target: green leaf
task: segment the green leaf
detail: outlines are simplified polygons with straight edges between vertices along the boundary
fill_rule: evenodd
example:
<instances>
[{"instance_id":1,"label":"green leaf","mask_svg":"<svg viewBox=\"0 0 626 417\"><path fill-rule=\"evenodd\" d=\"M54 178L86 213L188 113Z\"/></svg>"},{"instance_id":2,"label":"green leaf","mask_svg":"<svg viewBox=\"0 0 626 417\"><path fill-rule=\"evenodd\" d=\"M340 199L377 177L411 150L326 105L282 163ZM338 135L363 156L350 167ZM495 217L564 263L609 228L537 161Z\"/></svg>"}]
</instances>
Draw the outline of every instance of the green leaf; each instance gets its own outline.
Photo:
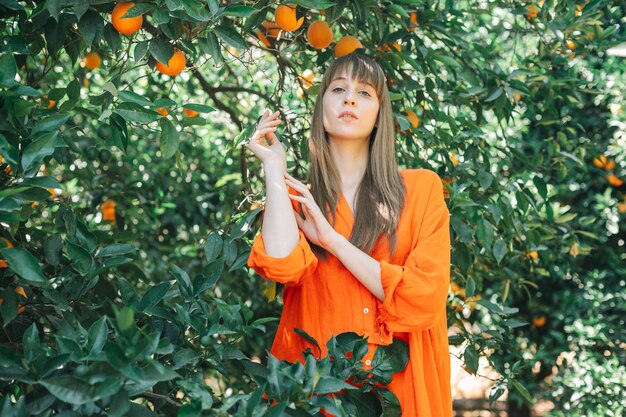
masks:
<instances>
[{"instance_id":1,"label":"green leaf","mask_svg":"<svg viewBox=\"0 0 626 417\"><path fill-rule=\"evenodd\" d=\"M248 49L248 45L242 36L234 29L230 27L223 25L219 25L214 28L214 33L224 41L230 45L240 50L244 50Z\"/></svg>"},{"instance_id":2,"label":"green leaf","mask_svg":"<svg viewBox=\"0 0 626 417\"><path fill-rule=\"evenodd\" d=\"M465 290L465 294L467 298L474 296L475 292L475 282L473 278L471 276L467 281Z\"/></svg>"},{"instance_id":3,"label":"green leaf","mask_svg":"<svg viewBox=\"0 0 626 417\"><path fill-rule=\"evenodd\" d=\"M108 332L108 328L106 322L107 316L103 316L92 324L88 332L88 339L86 347L90 355L95 354L99 354L102 350L107 339Z\"/></svg>"},{"instance_id":4,"label":"green leaf","mask_svg":"<svg viewBox=\"0 0 626 417\"><path fill-rule=\"evenodd\" d=\"M524 326L528 325L529 323L524 321L513 318L510 319L506 320L505 319L504 324L507 326L511 328L523 327Z\"/></svg>"},{"instance_id":5,"label":"green leaf","mask_svg":"<svg viewBox=\"0 0 626 417\"><path fill-rule=\"evenodd\" d=\"M227 16L248 17L257 12L258 11L255 7L240 5L228 6L223 12L222 15Z\"/></svg>"},{"instance_id":6,"label":"green leaf","mask_svg":"<svg viewBox=\"0 0 626 417\"><path fill-rule=\"evenodd\" d=\"M153 107L153 103L149 100L143 96L131 91L124 90L118 92L119 97L126 102L131 102L137 104L141 106L146 106Z\"/></svg>"},{"instance_id":7,"label":"green leaf","mask_svg":"<svg viewBox=\"0 0 626 417\"><path fill-rule=\"evenodd\" d=\"M179 0L189 17L190 17L201 22L206 22L210 20L210 16L209 16L208 12L204 6L204 3L196 0Z\"/></svg>"},{"instance_id":8,"label":"green leaf","mask_svg":"<svg viewBox=\"0 0 626 417\"><path fill-rule=\"evenodd\" d=\"M47 379L40 382L50 393L60 400L73 405L81 405L93 401L95 397L92 391L92 387L88 381L69 375L65 375Z\"/></svg>"},{"instance_id":9,"label":"green leaf","mask_svg":"<svg viewBox=\"0 0 626 417\"><path fill-rule=\"evenodd\" d=\"M456 61L456 60L451 57L447 55L440 54L438 53L433 56L434 59L443 63L447 66L453 68L458 68L462 66Z\"/></svg>"},{"instance_id":10,"label":"green leaf","mask_svg":"<svg viewBox=\"0 0 626 417\"><path fill-rule=\"evenodd\" d=\"M161 126L160 148L163 158L168 159L175 155L179 147L180 135L175 126L166 118L162 118L160 122Z\"/></svg>"},{"instance_id":11,"label":"green leaf","mask_svg":"<svg viewBox=\"0 0 626 417\"><path fill-rule=\"evenodd\" d=\"M322 10L326 9L335 5L335 2L327 0L296 0L294 3L302 6L308 9L318 10Z\"/></svg>"},{"instance_id":12,"label":"green leaf","mask_svg":"<svg viewBox=\"0 0 626 417\"><path fill-rule=\"evenodd\" d=\"M89 252L82 247L71 242L66 240L67 253L72 263L73 268L83 276L87 275L95 270L95 262L93 258Z\"/></svg>"},{"instance_id":13,"label":"green leaf","mask_svg":"<svg viewBox=\"0 0 626 417\"><path fill-rule=\"evenodd\" d=\"M152 56L158 61L166 65L174 54L174 47L168 42L160 38L153 38L150 43L149 51Z\"/></svg>"},{"instance_id":14,"label":"green leaf","mask_svg":"<svg viewBox=\"0 0 626 417\"><path fill-rule=\"evenodd\" d=\"M402 340L395 338L392 344L385 346L379 346L376 351L372 360L372 368L378 368L378 369L386 372L395 373L402 371L408 363L409 355L408 345Z\"/></svg>"},{"instance_id":15,"label":"green leaf","mask_svg":"<svg viewBox=\"0 0 626 417\"><path fill-rule=\"evenodd\" d=\"M138 310L143 311L159 303L167 293L171 287L172 284L169 282L162 282L150 288L144 295L138 305Z\"/></svg>"},{"instance_id":16,"label":"green leaf","mask_svg":"<svg viewBox=\"0 0 626 417\"><path fill-rule=\"evenodd\" d=\"M210 263L218 257L222 250L223 244L223 240L220 234L216 230L215 232L210 233L205 243L205 256L206 260Z\"/></svg>"},{"instance_id":17,"label":"green leaf","mask_svg":"<svg viewBox=\"0 0 626 417\"><path fill-rule=\"evenodd\" d=\"M216 63L220 63L224 62L224 58L221 52L221 48L216 36L213 32L208 32L206 38L200 38L199 43L200 49L205 53L211 55L213 59Z\"/></svg>"},{"instance_id":18,"label":"green leaf","mask_svg":"<svg viewBox=\"0 0 626 417\"><path fill-rule=\"evenodd\" d=\"M27 171L38 162L42 160L47 156L52 155L57 146L65 146L65 144L57 140L58 136L58 131L54 131L43 135L29 144L25 149L23 153L21 162L23 170Z\"/></svg>"},{"instance_id":19,"label":"green leaf","mask_svg":"<svg viewBox=\"0 0 626 417\"><path fill-rule=\"evenodd\" d=\"M478 178L480 186L485 190L487 190L490 186L494 178L493 175L483 170L480 170L478 174Z\"/></svg>"},{"instance_id":20,"label":"green leaf","mask_svg":"<svg viewBox=\"0 0 626 417\"><path fill-rule=\"evenodd\" d=\"M166 24L170 22L170 16L167 10L160 8L156 8L153 13L152 16L152 20L154 24L158 26Z\"/></svg>"},{"instance_id":21,"label":"green leaf","mask_svg":"<svg viewBox=\"0 0 626 417\"><path fill-rule=\"evenodd\" d=\"M504 90L500 87L496 87L484 101L487 102L495 101L497 99L503 94Z\"/></svg>"},{"instance_id":22,"label":"green leaf","mask_svg":"<svg viewBox=\"0 0 626 417\"><path fill-rule=\"evenodd\" d=\"M510 382L515 388L526 400L529 404L533 404L534 403L532 397L526 388L520 383L516 380L511 379Z\"/></svg>"},{"instance_id":23,"label":"green leaf","mask_svg":"<svg viewBox=\"0 0 626 417\"><path fill-rule=\"evenodd\" d=\"M321 355L321 349L317 341L305 331L303 330L298 328L294 328L294 332L316 347L318 351L318 355Z\"/></svg>"},{"instance_id":24,"label":"green leaf","mask_svg":"<svg viewBox=\"0 0 626 417\"><path fill-rule=\"evenodd\" d=\"M138 250L138 248L132 245L128 244L113 244L105 247L98 251L95 256L97 258L113 256L117 256L133 252Z\"/></svg>"},{"instance_id":25,"label":"green leaf","mask_svg":"<svg viewBox=\"0 0 626 417\"><path fill-rule=\"evenodd\" d=\"M171 265L170 269L172 274L174 275L176 279L178 284L179 290L181 294L186 300L191 300L193 292L191 281L187 272L175 265Z\"/></svg>"},{"instance_id":26,"label":"green leaf","mask_svg":"<svg viewBox=\"0 0 626 417\"><path fill-rule=\"evenodd\" d=\"M31 136L34 137L41 133L45 133L57 131L59 127L66 123L70 116L69 114L54 114L44 118L35 125L31 132Z\"/></svg>"},{"instance_id":27,"label":"green leaf","mask_svg":"<svg viewBox=\"0 0 626 417\"><path fill-rule=\"evenodd\" d=\"M143 59L148 51L149 45L150 47L150 42L146 40L144 40L137 43L136 44L133 51L133 58L135 62L136 63Z\"/></svg>"},{"instance_id":28,"label":"green leaf","mask_svg":"<svg viewBox=\"0 0 626 417\"><path fill-rule=\"evenodd\" d=\"M190 104L185 104L184 107L185 108L192 110L197 111L200 113L208 113L213 112L216 110L212 107L207 105L188 103Z\"/></svg>"},{"instance_id":29,"label":"green leaf","mask_svg":"<svg viewBox=\"0 0 626 417\"><path fill-rule=\"evenodd\" d=\"M1 258L6 260L9 268L33 285L46 287L50 286L49 282L44 276L41 270L41 268L35 257L25 249L16 247L14 248L4 248L0 249Z\"/></svg>"},{"instance_id":30,"label":"green leaf","mask_svg":"<svg viewBox=\"0 0 626 417\"><path fill-rule=\"evenodd\" d=\"M468 368L472 373L472 374L476 374L479 364L479 357L477 352L473 345L468 345L464 352L464 359L465 363Z\"/></svg>"},{"instance_id":31,"label":"green leaf","mask_svg":"<svg viewBox=\"0 0 626 417\"><path fill-rule=\"evenodd\" d=\"M330 376L322 376L318 381L315 387L314 392L315 394L322 395L333 393L342 390L353 390L357 389L355 386L348 384L344 381Z\"/></svg>"},{"instance_id":32,"label":"green leaf","mask_svg":"<svg viewBox=\"0 0 626 417\"><path fill-rule=\"evenodd\" d=\"M75 13L77 19L80 20L83 15L89 9L90 5L90 1L88 0L73 0L74 11L74 15Z\"/></svg>"},{"instance_id":33,"label":"green leaf","mask_svg":"<svg viewBox=\"0 0 626 417\"><path fill-rule=\"evenodd\" d=\"M506 252L506 244L503 239L499 239L494 243L493 248L493 253L495 257L498 264L501 262Z\"/></svg>"},{"instance_id":34,"label":"green leaf","mask_svg":"<svg viewBox=\"0 0 626 417\"><path fill-rule=\"evenodd\" d=\"M134 103L127 102L123 102L117 106L114 111L116 113L127 121L142 124L148 124L157 120L162 116L153 110L149 109L146 109L143 107Z\"/></svg>"},{"instance_id":35,"label":"green leaf","mask_svg":"<svg viewBox=\"0 0 626 417\"><path fill-rule=\"evenodd\" d=\"M4 301L0 306L0 313L4 322L3 325L6 326L17 317L18 313L18 301L17 296L13 288L7 287L0 292L0 298Z\"/></svg>"},{"instance_id":36,"label":"green leaf","mask_svg":"<svg viewBox=\"0 0 626 417\"><path fill-rule=\"evenodd\" d=\"M47 238L44 242L44 252L46 260L50 265L57 266L61 263L62 243L61 234L53 234Z\"/></svg>"}]
</instances>

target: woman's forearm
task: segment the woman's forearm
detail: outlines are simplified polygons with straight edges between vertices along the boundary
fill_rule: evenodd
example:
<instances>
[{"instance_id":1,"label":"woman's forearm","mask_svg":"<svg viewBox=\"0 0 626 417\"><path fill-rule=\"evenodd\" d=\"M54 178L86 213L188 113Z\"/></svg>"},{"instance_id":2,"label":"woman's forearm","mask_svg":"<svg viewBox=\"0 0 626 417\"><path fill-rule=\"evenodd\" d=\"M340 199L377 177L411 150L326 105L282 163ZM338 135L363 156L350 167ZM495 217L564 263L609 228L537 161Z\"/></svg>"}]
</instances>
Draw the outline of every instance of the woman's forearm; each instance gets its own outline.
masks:
<instances>
[{"instance_id":1,"label":"woman's forearm","mask_svg":"<svg viewBox=\"0 0 626 417\"><path fill-rule=\"evenodd\" d=\"M299 234L294 212L285 182L283 174L283 167L278 165L264 165L264 169L266 186L266 199L261 232L266 254L271 257L282 258L290 254L299 242Z\"/></svg>"}]
</instances>

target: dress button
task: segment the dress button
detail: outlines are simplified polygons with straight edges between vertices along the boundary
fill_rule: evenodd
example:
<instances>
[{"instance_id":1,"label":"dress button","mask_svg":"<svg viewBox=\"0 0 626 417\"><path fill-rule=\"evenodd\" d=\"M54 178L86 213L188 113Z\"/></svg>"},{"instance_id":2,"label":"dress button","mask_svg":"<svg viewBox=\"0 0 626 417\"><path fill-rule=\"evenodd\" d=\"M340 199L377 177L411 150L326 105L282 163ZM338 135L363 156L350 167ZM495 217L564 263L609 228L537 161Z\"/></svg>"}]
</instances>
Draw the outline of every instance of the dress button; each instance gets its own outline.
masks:
<instances>
[{"instance_id":1,"label":"dress button","mask_svg":"<svg viewBox=\"0 0 626 417\"><path fill-rule=\"evenodd\" d=\"M369 313L369 309L368 308L364 308L363 311L364 314L368 314Z\"/></svg>"},{"instance_id":2,"label":"dress button","mask_svg":"<svg viewBox=\"0 0 626 417\"><path fill-rule=\"evenodd\" d=\"M368 366L372 365L371 364L371 359L370 361L369 359L365 361L365 364Z\"/></svg>"}]
</instances>

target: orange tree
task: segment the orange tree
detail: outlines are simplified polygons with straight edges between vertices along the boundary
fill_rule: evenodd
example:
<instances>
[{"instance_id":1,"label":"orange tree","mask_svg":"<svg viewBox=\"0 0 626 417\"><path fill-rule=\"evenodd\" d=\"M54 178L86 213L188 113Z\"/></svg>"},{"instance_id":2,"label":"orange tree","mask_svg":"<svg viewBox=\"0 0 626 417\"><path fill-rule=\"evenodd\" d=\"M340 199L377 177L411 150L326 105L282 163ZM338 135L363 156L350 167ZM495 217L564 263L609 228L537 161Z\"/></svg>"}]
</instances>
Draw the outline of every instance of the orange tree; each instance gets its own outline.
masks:
<instances>
[{"instance_id":1,"label":"orange tree","mask_svg":"<svg viewBox=\"0 0 626 417\"><path fill-rule=\"evenodd\" d=\"M169 0L122 5L111 1L73 1L21 2L1 1L0 98L0 257L7 265L0 270L2 332L0 336L0 408L2 415L45 413L203 415L315 415L321 406L335 414L399 415L396 400L384 387L392 372L402 368L407 354L400 344L381 349L371 376L359 368L365 342L352 333L325 342L333 355L323 358L304 352L305 365L284 363L265 354L280 306L277 289L244 269L250 240L257 229L262 193L256 163L240 147L264 107L280 108L288 119L281 135L289 150L289 169L305 176L306 136L317 81L330 59L358 48L376 57L386 70L397 122L399 159L405 168L426 167L439 172L449 198L453 243L453 281L448 318L454 333L450 343L463 346L466 369L475 374L482 356L501 374L490 394L494 401L508 389L512 407L521 413L534 399L546 398L580 416L598 404L615 412L623 391L583 390L572 382L589 367L623 375L623 285L620 281L619 218L624 215L624 138L617 133L624 118L614 105L624 97L606 81L621 74L618 62L603 59L607 49L625 36L616 26L625 9L607 2L451 2L299 0L275 16L276 4L266 1ZM315 21L326 21L333 34L316 40L306 34ZM579 352L575 367L562 356Z\"/></svg>"}]
</instances>

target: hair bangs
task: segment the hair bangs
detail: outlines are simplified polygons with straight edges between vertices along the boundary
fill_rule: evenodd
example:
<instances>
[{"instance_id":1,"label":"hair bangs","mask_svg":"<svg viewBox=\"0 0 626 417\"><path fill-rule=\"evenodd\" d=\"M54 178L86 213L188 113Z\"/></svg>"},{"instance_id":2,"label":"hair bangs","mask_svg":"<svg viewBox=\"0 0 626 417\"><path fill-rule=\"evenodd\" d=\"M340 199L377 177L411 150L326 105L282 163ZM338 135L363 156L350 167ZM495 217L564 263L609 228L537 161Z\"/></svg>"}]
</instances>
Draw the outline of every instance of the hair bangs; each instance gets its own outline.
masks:
<instances>
[{"instance_id":1,"label":"hair bangs","mask_svg":"<svg viewBox=\"0 0 626 417\"><path fill-rule=\"evenodd\" d=\"M332 80L342 75L349 75L351 78L363 83L371 85L376 91L378 97L381 97L386 80L385 76L380 66L371 58L366 56L355 54L349 54L334 61L328 69L325 74L323 82L322 91L325 91Z\"/></svg>"}]
</instances>

